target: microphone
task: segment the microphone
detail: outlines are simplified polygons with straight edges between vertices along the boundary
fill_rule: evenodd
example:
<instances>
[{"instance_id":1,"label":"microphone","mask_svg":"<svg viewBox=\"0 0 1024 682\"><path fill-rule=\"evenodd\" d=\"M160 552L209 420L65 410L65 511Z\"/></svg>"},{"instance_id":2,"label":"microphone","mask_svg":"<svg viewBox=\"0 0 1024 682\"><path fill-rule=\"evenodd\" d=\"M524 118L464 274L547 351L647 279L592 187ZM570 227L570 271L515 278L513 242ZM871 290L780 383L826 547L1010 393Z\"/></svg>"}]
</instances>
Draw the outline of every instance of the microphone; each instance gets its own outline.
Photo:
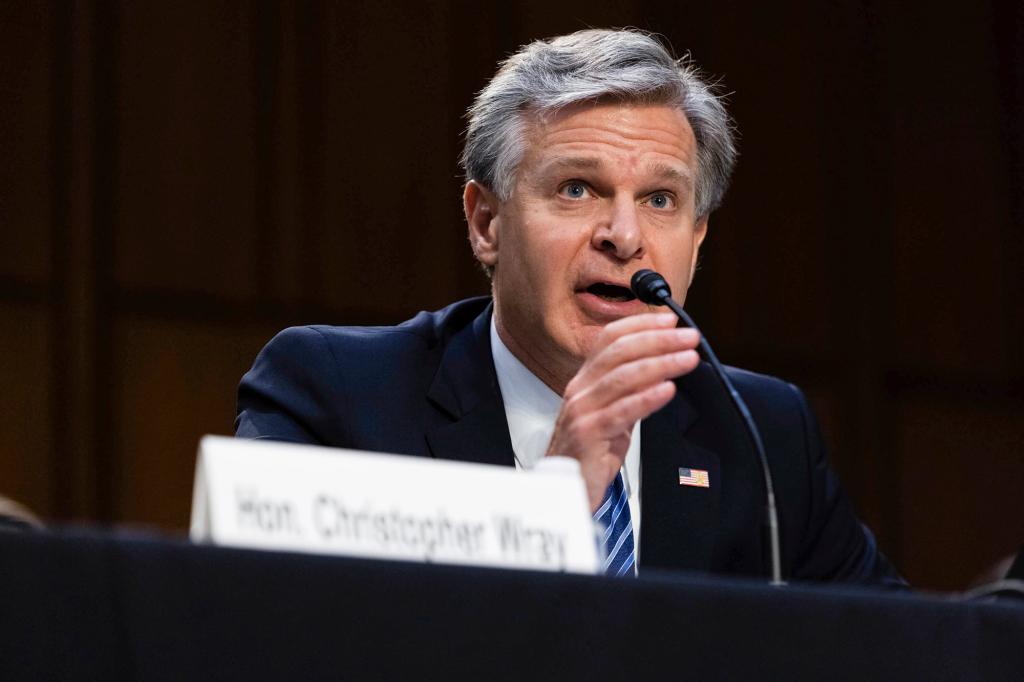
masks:
<instances>
[{"instance_id":1,"label":"microphone","mask_svg":"<svg viewBox=\"0 0 1024 682\"><path fill-rule=\"evenodd\" d=\"M695 323L679 304L672 299L670 287L665 279L658 273L648 269L643 269L635 272L631 279L631 289L638 299L647 304L668 306L679 318L683 324L692 328L700 334L699 346L702 353L712 367L720 382L745 425L762 467L766 493L766 519L771 556L771 584L779 586L786 584L781 575L781 551L773 482L761 436L747 406L737 391L701 332Z\"/></svg>"}]
</instances>

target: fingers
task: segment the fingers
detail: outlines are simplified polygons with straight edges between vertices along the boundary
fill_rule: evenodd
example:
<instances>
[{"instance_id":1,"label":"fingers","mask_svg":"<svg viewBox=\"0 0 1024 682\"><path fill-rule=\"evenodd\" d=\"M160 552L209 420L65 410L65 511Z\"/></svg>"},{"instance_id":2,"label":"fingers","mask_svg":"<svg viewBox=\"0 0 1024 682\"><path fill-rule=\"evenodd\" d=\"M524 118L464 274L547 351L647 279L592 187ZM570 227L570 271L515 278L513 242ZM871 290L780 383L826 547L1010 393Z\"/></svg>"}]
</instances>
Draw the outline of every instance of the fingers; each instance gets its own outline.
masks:
<instances>
[{"instance_id":1,"label":"fingers","mask_svg":"<svg viewBox=\"0 0 1024 682\"><path fill-rule=\"evenodd\" d=\"M672 381L662 381L638 391L630 392L598 408L579 402L572 404L563 403L547 453L577 457L582 462L584 453L591 451L596 455L612 455L616 462L616 470L625 456L629 443L628 436L637 422L668 404L675 395L676 387ZM620 441L613 447L609 447L612 441ZM622 434L628 434L625 439L621 441Z\"/></svg>"},{"instance_id":2,"label":"fingers","mask_svg":"<svg viewBox=\"0 0 1024 682\"><path fill-rule=\"evenodd\" d=\"M676 316L671 313L647 313L617 320L607 325L598 336L585 362L563 392L563 402L547 453L571 456L579 460L593 509L599 503L609 482L621 466L629 445L629 436L636 423L668 404L675 395L676 387L671 380L693 370L700 363L696 350L700 335L693 329L676 329Z\"/></svg>"},{"instance_id":3,"label":"fingers","mask_svg":"<svg viewBox=\"0 0 1024 682\"><path fill-rule=\"evenodd\" d=\"M662 328L660 329L674 328L677 323L677 319L673 313L645 313L626 317L612 322L605 326L598 338L596 346L591 352L595 354L620 337L644 330Z\"/></svg>"},{"instance_id":4,"label":"fingers","mask_svg":"<svg viewBox=\"0 0 1024 682\"><path fill-rule=\"evenodd\" d=\"M669 380L692 371L699 364L699 356L695 350L688 350L650 357L646 357L619 365L607 372L597 380L587 385L583 385L576 391L571 393L567 390L563 409L570 415L581 415L604 409L630 396L639 396L649 389L666 383L670 384ZM639 418L643 418L664 405L660 405L651 411L641 414Z\"/></svg>"},{"instance_id":5,"label":"fingers","mask_svg":"<svg viewBox=\"0 0 1024 682\"><path fill-rule=\"evenodd\" d=\"M675 395L676 389L675 384L666 380L637 393L625 396L601 409L574 418L562 412L547 454L560 454L574 457L579 460L592 513L601 503L608 485L623 464L629 445L631 432L636 422L667 405Z\"/></svg>"},{"instance_id":6,"label":"fingers","mask_svg":"<svg viewBox=\"0 0 1024 682\"><path fill-rule=\"evenodd\" d=\"M581 414L594 409L600 409L620 399L691 371L698 365L699 358L695 350L699 342L699 334L695 329L675 327L676 319L674 314L650 313L620 319L607 325L599 336L590 356L567 387L564 396L568 408Z\"/></svg>"},{"instance_id":7,"label":"fingers","mask_svg":"<svg viewBox=\"0 0 1024 682\"><path fill-rule=\"evenodd\" d=\"M585 440L577 437L586 434L586 438L610 439L631 431L635 423L655 412L668 404L675 395L676 387L672 381L661 381L638 392L631 392L599 409L586 412L580 417L572 421L570 436L573 440Z\"/></svg>"},{"instance_id":8,"label":"fingers","mask_svg":"<svg viewBox=\"0 0 1024 682\"><path fill-rule=\"evenodd\" d=\"M699 334L694 328L672 328L667 329L658 328L633 331L617 337L613 339L597 351L582 368L576 378L578 384L592 383L617 368L631 362L642 358L663 356L696 349L699 342Z\"/></svg>"}]
</instances>

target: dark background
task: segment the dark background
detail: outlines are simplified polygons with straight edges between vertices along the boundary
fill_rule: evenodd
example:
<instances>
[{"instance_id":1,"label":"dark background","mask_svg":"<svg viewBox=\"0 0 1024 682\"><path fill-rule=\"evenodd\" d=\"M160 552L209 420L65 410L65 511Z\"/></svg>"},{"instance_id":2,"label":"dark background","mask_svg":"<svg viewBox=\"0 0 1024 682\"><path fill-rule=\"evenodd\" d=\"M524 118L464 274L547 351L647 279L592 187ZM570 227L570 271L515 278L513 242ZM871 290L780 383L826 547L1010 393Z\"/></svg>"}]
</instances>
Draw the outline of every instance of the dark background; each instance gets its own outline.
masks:
<instances>
[{"instance_id":1,"label":"dark background","mask_svg":"<svg viewBox=\"0 0 1024 682\"><path fill-rule=\"evenodd\" d=\"M176 533L187 527L196 442L203 433L231 433L236 384L266 339L285 325L389 323L487 289L466 244L457 164L463 111L503 56L528 40L592 26L632 25L660 32L724 83L741 135L741 160L724 207L716 214L688 306L725 361L794 380L807 391L821 418L836 466L863 516L912 583L931 589L961 589L979 570L1024 542L1024 267L1024 11L1022 3L972 2L955 9L925 2L915 10L878 0L841 3L598 2L409 2L1 2L0 13L0 490L51 520L145 525Z\"/></svg>"}]
</instances>

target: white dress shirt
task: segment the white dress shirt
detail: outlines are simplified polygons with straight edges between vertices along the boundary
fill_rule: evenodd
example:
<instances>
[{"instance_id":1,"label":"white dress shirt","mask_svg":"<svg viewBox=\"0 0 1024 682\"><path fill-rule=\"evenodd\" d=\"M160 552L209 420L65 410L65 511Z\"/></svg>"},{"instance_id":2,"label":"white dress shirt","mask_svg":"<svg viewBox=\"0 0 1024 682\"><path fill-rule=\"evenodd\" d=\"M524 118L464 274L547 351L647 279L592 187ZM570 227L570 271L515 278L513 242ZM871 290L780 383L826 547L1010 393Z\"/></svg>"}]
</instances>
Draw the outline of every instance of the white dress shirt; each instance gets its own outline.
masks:
<instances>
[{"instance_id":1,"label":"white dress shirt","mask_svg":"<svg viewBox=\"0 0 1024 682\"><path fill-rule=\"evenodd\" d=\"M500 338L492 315L490 332L492 355L506 415L517 469L531 470L547 451L563 399L539 379L507 348ZM633 429L629 446L621 472L627 495L632 524L637 564L640 556L640 440L637 422Z\"/></svg>"}]
</instances>

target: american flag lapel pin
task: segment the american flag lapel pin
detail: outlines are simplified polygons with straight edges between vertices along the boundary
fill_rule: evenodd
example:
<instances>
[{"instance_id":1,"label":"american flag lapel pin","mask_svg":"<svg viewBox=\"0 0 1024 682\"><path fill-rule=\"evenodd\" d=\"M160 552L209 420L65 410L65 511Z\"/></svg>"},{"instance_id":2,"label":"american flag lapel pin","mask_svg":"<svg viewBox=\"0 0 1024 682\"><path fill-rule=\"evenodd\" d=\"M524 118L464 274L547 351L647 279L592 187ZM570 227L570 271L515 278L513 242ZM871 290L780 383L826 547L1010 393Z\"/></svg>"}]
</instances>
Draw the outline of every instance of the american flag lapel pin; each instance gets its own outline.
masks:
<instances>
[{"instance_id":1,"label":"american flag lapel pin","mask_svg":"<svg viewBox=\"0 0 1024 682\"><path fill-rule=\"evenodd\" d=\"M685 468L679 467L679 485L686 486L709 488L709 479L708 472L704 470Z\"/></svg>"}]
</instances>

